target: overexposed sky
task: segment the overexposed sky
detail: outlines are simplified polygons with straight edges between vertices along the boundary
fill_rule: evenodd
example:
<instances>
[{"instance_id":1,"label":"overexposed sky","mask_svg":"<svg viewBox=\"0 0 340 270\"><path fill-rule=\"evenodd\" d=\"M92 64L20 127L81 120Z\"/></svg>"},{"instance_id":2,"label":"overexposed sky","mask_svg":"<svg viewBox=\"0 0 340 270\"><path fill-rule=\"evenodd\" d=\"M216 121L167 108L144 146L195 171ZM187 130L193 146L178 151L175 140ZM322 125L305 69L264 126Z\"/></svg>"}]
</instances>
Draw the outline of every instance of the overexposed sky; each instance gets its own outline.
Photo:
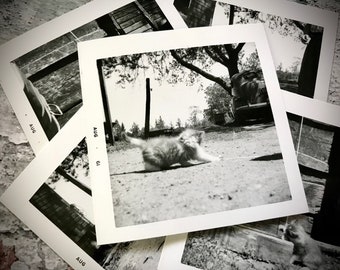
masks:
<instances>
[{"instance_id":1,"label":"overexposed sky","mask_svg":"<svg viewBox=\"0 0 340 270\"><path fill-rule=\"evenodd\" d=\"M165 83L161 86L155 81L151 80L150 84L152 89L151 94L151 98L150 125L154 127L155 121L160 115L167 125L171 122L175 125L178 118L180 119L183 125L188 120L191 106L197 106L202 110L206 109L207 105L205 100L203 91L198 91L200 85L186 86L185 84L169 85ZM120 124L124 123L126 130L129 130L134 122L138 124L141 129L144 126L145 116L146 89L144 76L141 76L136 84L129 86L124 89L116 85L113 81L109 80L107 90L109 99L112 121L118 120Z\"/></svg>"},{"instance_id":2,"label":"overexposed sky","mask_svg":"<svg viewBox=\"0 0 340 270\"><path fill-rule=\"evenodd\" d=\"M83 214L90 222L94 223L94 217L92 201L92 197L73 184L62 177L60 177L60 180L52 184L48 182L46 183L52 188L54 188L55 192L59 195L66 201L70 204L74 204ZM81 166L76 169L77 175L76 179L83 184L90 187L90 177L85 175L85 169Z\"/></svg>"},{"instance_id":3,"label":"overexposed sky","mask_svg":"<svg viewBox=\"0 0 340 270\"><path fill-rule=\"evenodd\" d=\"M92 207L92 197L80 189L72 183L63 179L61 179L54 185L55 187L55 191L65 200L70 204L74 204L83 214L87 219L93 223L94 223L93 211Z\"/></svg>"}]
</instances>

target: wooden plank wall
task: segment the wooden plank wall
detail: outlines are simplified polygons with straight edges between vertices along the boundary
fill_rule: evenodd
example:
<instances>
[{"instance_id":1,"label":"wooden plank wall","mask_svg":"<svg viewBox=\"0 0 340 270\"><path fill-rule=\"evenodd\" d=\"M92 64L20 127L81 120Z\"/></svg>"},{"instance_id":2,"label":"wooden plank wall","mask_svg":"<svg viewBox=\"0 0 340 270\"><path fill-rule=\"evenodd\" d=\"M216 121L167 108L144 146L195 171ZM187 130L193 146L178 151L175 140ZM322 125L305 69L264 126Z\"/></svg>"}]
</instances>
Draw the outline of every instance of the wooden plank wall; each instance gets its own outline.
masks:
<instances>
[{"instance_id":1,"label":"wooden plank wall","mask_svg":"<svg viewBox=\"0 0 340 270\"><path fill-rule=\"evenodd\" d=\"M186 21L189 27L194 27L207 26L211 24L216 3L215 1L197 0L191 0L189 7Z\"/></svg>"},{"instance_id":2,"label":"wooden plank wall","mask_svg":"<svg viewBox=\"0 0 340 270\"><path fill-rule=\"evenodd\" d=\"M49 104L57 104L65 114L57 117L61 127L66 123L79 108L82 104L77 49L77 42L87 40L106 37L106 33L99 27L96 21L92 21L56 39L49 42L14 61L24 75L32 81L34 85L45 98ZM165 17L155 1L153 0L140 0L127 5L108 14L112 20L112 27L116 27L120 34L148 32L154 30L162 24Z\"/></svg>"}]
</instances>

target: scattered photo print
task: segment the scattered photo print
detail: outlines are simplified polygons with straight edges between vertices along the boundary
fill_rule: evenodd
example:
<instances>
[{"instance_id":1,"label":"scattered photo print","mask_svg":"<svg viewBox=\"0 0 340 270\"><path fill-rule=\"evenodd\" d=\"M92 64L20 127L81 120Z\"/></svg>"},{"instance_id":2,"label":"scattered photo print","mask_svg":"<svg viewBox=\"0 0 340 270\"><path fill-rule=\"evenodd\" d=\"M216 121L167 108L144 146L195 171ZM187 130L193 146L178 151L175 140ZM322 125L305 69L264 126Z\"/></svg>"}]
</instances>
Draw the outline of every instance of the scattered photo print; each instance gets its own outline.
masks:
<instances>
[{"instance_id":1,"label":"scattered photo print","mask_svg":"<svg viewBox=\"0 0 340 270\"><path fill-rule=\"evenodd\" d=\"M283 160L260 62L255 43L246 43L228 44L127 55L97 60L106 121L105 127L115 222L116 227L129 226L185 217L219 212L286 201L291 198Z\"/></svg>"},{"instance_id":2,"label":"scattered photo print","mask_svg":"<svg viewBox=\"0 0 340 270\"><path fill-rule=\"evenodd\" d=\"M302 21L291 19L285 16L275 15L262 12L262 8L255 10L228 3L227 1L194 0L190 1L174 0L173 4L180 14L188 27L195 27L215 25L224 25L258 23L263 23L267 29L268 39L272 52L274 62L281 89L307 97L314 98L316 83L324 75L319 72L319 66L332 65L332 62L328 63L319 63L322 44L328 42L324 37L324 26L316 25ZM326 81L327 85L324 85L323 90L328 92L329 80ZM287 3L286 9L293 8ZM284 11L276 11L279 14ZM321 13L320 16L327 16Z\"/></svg>"},{"instance_id":3,"label":"scattered photo print","mask_svg":"<svg viewBox=\"0 0 340 270\"><path fill-rule=\"evenodd\" d=\"M339 166L340 128L336 127L289 113L289 120L310 211L306 214L231 227L193 233L189 233L185 245L184 251L181 260L182 264L191 266L195 269L328 269L338 269L340 265L339 254L340 238L337 232L340 224L339 191Z\"/></svg>"},{"instance_id":4,"label":"scattered photo print","mask_svg":"<svg viewBox=\"0 0 340 270\"><path fill-rule=\"evenodd\" d=\"M82 99L80 83L77 46L77 43L81 41L121 35L154 31L171 29L172 28L161 10L155 0L137 0L126 5L96 19L37 48L13 61L13 65L21 76L24 83L24 92L49 140L53 137L78 110L82 104Z\"/></svg>"},{"instance_id":5,"label":"scattered photo print","mask_svg":"<svg viewBox=\"0 0 340 270\"><path fill-rule=\"evenodd\" d=\"M122 269L157 269L158 262L164 241L164 238L156 238L140 241L113 244L111 245L97 245L96 240L89 175L89 168L87 156L87 146L84 138L78 145L54 172L50 177L37 191L30 200L30 203L40 211L44 216L64 233L105 270Z\"/></svg>"}]
</instances>

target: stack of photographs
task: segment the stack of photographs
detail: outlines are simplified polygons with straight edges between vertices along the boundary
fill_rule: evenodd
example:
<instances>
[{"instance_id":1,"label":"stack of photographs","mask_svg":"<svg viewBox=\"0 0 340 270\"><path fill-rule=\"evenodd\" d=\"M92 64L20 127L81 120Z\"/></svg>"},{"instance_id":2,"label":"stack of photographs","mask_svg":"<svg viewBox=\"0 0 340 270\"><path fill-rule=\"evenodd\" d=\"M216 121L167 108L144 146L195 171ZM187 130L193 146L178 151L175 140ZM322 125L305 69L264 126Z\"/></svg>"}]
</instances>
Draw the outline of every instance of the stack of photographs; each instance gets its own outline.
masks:
<instances>
[{"instance_id":1,"label":"stack of photographs","mask_svg":"<svg viewBox=\"0 0 340 270\"><path fill-rule=\"evenodd\" d=\"M36 156L29 165L0 197L0 201L74 269L299 269L340 268L339 205L339 169L340 109L338 74L334 75L340 64L333 60L337 46L338 14L324 9L281 0L217 0L166 0L95 0L0 46L1 66L0 81Z\"/></svg>"}]
</instances>

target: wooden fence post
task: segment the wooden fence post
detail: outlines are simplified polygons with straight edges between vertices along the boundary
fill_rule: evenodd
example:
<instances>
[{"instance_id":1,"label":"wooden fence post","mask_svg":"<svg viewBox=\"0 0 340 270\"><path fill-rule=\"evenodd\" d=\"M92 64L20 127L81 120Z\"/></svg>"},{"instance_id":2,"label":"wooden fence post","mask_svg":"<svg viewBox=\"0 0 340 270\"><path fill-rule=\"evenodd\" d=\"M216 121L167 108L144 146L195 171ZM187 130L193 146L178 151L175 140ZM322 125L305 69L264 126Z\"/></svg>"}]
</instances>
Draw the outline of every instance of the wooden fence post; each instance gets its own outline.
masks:
<instances>
[{"instance_id":1,"label":"wooden fence post","mask_svg":"<svg viewBox=\"0 0 340 270\"><path fill-rule=\"evenodd\" d=\"M105 121L104 125L105 129L105 133L107 133L108 137L108 142L112 144L113 146L114 142L114 138L110 110L108 98L105 86L104 78L103 77L104 75L102 69L102 60L100 59L101 60L97 60L97 65L98 73L100 84L103 106L105 117Z\"/></svg>"},{"instance_id":2,"label":"wooden fence post","mask_svg":"<svg viewBox=\"0 0 340 270\"><path fill-rule=\"evenodd\" d=\"M150 110L151 96L150 79L151 78L146 78L146 100L145 117L144 135L145 140L146 139L149 137L150 119Z\"/></svg>"}]
</instances>

